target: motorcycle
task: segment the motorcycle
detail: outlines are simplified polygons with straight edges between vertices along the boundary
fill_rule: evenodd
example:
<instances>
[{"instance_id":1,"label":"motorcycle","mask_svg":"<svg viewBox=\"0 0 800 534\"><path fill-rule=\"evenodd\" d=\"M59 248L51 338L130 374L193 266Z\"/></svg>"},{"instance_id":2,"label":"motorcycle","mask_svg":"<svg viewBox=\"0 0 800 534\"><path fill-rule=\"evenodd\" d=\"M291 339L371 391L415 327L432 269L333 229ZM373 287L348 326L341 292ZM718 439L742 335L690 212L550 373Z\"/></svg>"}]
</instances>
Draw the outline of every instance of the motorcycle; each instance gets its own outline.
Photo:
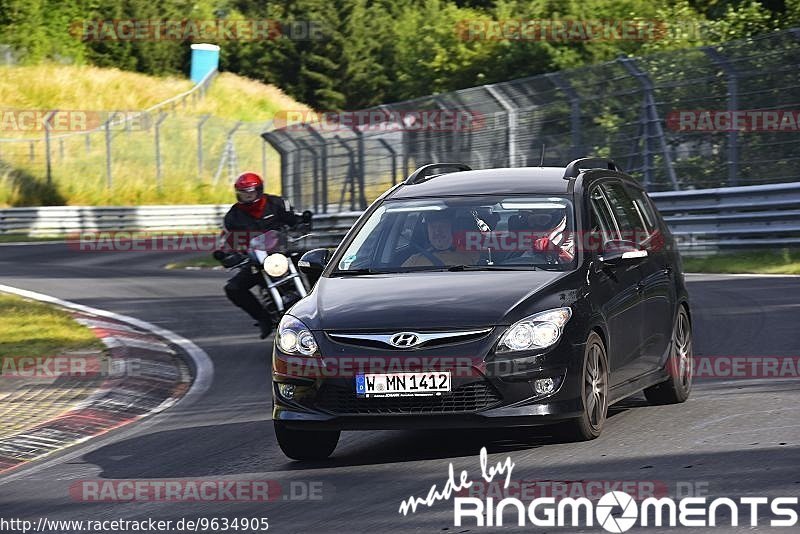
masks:
<instances>
[{"instance_id":1,"label":"motorcycle","mask_svg":"<svg viewBox=\"0 0 800 534\"><path fill-rule=\"evenodd\" d=\"M262 278L258 286L258 298L264 308L272 319L273 326L277 325L285 312L294 304L307 295L311 288L311 284L305 275L298 270L297 263L305 250L304 245L307 238L314 236L310 233L303 233L310 230L310 223L302 223L293 228L285 226L280 230L270 230L255 236L249 241L246 252L226 257L222 264L230 271L237 269L257 269Z\"/></svg>"}]
</instances>

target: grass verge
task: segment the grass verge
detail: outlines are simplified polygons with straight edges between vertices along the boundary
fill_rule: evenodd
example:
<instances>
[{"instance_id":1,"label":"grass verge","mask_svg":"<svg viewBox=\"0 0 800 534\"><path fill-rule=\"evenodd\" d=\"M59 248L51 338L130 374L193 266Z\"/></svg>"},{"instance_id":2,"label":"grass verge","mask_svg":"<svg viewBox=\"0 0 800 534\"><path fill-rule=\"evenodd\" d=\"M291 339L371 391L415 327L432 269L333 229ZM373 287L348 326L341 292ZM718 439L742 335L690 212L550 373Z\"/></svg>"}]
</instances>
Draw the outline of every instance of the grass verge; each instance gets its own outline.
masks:
<instances>
[{"instance_id":1,"label":"grass verge","mask_svg":"<svg viewBox=\"0 0 800 534\"><path fill-rule=\"evenodd\" d=\"M180 261L168 263L165 268L170 270L204 268L204 269L215 268L221 268L220 263L208 254L189 258Z\"/></svg>"},{"instance_id":2,"label":"grass verge","mask_svg":"<svg viewBox=\"0 0 800 534\"><path fill-rule=\"evenodd\" d=\"M744 252L720 254L706 257L683 257L683 267L685 272L703 273L754 274L800 274L800 249L785 249L779 252Z\"/></svg>"},{"instance_id":3,"label":"grass verge","mask_svg":"<svg viewBox=\"0 0 800 534\"><path fill-rule=\"evenodd\" d=\"M48 356L58 355L64 351L101 349L104 345L89 329L75 322L69 313L50 305L28 300L12 295L0 294L0 364L5 357Z\"/></svg>"},{"instance_id":4,"label":"grass verge","mask_svg":"<svg viewBox=\"0 0 800 534\"><path fill-rule=\"evenodd\" d=\"M62 236L30 236L26 234L0 234L0 243L36 242L63 241L66 239Z\"/></svg>"},{"instance_id":5,"label":"grass verge","mask_svg":"<svg viewBox=\"0 0 800 534\"><path fill-rule=\"evenodd\" d=\"M0 206L77 205L204 204L231 201L231 187L228 181L229 161L235 156L235 171L251 170L265 174L268 192L279 193L280 158L260 137L270 119L280 110L306 110L306 106L296 102L277 88L229 73L222 73L214 80L205 97L132 124L130 128L113 127L107 139L104 130L88 134L56 130L51 141L51 182L46 181L46 146L42 128L31 128L15 122L18 111L67 110L74 112L88 112L88 117L102 116L103 111L135 112L163 101L192 87L191 81L174 77L159 77L96 67L42 64L34 66L0 67L0 101L7 112L0 127L0 138L29 139L25 142L2 142L0 148ZM155 125L159 121L158 151L161 166L157 165ZM230 135L232 145L225 144Z\"/></svg>"}]
</instances>

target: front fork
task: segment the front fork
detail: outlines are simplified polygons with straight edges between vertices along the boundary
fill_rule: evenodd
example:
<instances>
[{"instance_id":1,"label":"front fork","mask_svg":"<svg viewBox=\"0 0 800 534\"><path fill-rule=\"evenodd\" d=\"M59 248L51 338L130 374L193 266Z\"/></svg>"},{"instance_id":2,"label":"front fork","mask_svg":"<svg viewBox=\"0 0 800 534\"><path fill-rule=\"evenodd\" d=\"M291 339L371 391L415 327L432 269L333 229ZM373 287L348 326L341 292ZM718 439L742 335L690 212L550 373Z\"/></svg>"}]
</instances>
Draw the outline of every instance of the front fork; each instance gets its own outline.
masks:
<instances>
[{"instance_id":1,"label":"front fork","mask_svg":"<svg viewBox=\"0 0 800 534\"><path fill-rule=\"evenodd\" d=\"M276 280L272 280L263 269L259 269L267 285L266 289L269 293L280 317L286 311L282 295L279 289L282 286L293 283L298 295L302 298L307 295L307 289L303 279L293 262L289 260L288 272L282 277Z\"/></svg>"}]
</instances>

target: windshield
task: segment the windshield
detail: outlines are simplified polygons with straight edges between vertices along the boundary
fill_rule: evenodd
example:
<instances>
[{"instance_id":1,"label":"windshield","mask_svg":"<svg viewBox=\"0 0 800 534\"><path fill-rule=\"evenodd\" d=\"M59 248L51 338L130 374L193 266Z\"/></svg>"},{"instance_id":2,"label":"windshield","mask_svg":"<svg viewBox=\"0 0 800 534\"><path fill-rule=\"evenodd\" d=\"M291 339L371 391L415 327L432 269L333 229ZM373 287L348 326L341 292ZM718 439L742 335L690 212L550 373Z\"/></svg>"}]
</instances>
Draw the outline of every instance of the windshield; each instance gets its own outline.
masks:
<instances>
[{"instance_id":1,"label":"windshield","mask_svg":"<svg viewBox=\"0 0 800 534\"><path fill-rule=\"evenodd\" d=\"M572 270L575 264L573 207L569 199L544 195L519 197L484 196L480 197L387 201L372 214L349 245L332 274L362 274L435 270L510 270L525 269Z\"/></svg>"}]
</instances>

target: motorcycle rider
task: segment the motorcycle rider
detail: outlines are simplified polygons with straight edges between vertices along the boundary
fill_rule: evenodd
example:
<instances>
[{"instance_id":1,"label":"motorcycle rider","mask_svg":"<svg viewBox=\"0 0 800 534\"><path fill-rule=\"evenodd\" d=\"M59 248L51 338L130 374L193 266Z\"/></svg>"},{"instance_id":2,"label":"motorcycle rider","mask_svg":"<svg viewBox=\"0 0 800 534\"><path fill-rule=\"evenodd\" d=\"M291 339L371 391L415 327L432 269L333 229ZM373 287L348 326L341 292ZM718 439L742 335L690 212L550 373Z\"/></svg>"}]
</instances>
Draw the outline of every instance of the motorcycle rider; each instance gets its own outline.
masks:
<instances>
[{"instance_id":1,"label":"motorcycle rider","mask_svg":"<svg viewBox=\"0 0 800 534\"><path fill-rule=\"evenodd\" d=\"M224 229L221 248L212 255L226 267L232 267L242 262L246 257L239 253L245 249L251 238L271 230L280 230L283 225L293 227L302 222L310 222L312 215L310 211L304 211L301 217L294 213L290 205L280 196L264 194L264 182L258 174L251 172L245 172L238 177L234 185L237 201L224 216ZM250 315L257 323L261 331L260 337L264 339L271 334L273 327L273 319L250 290L257 284L264 284L263 275L249 264L245 264L225 285L225 292L230 301Z\"/></svg>"}]
</instances>

